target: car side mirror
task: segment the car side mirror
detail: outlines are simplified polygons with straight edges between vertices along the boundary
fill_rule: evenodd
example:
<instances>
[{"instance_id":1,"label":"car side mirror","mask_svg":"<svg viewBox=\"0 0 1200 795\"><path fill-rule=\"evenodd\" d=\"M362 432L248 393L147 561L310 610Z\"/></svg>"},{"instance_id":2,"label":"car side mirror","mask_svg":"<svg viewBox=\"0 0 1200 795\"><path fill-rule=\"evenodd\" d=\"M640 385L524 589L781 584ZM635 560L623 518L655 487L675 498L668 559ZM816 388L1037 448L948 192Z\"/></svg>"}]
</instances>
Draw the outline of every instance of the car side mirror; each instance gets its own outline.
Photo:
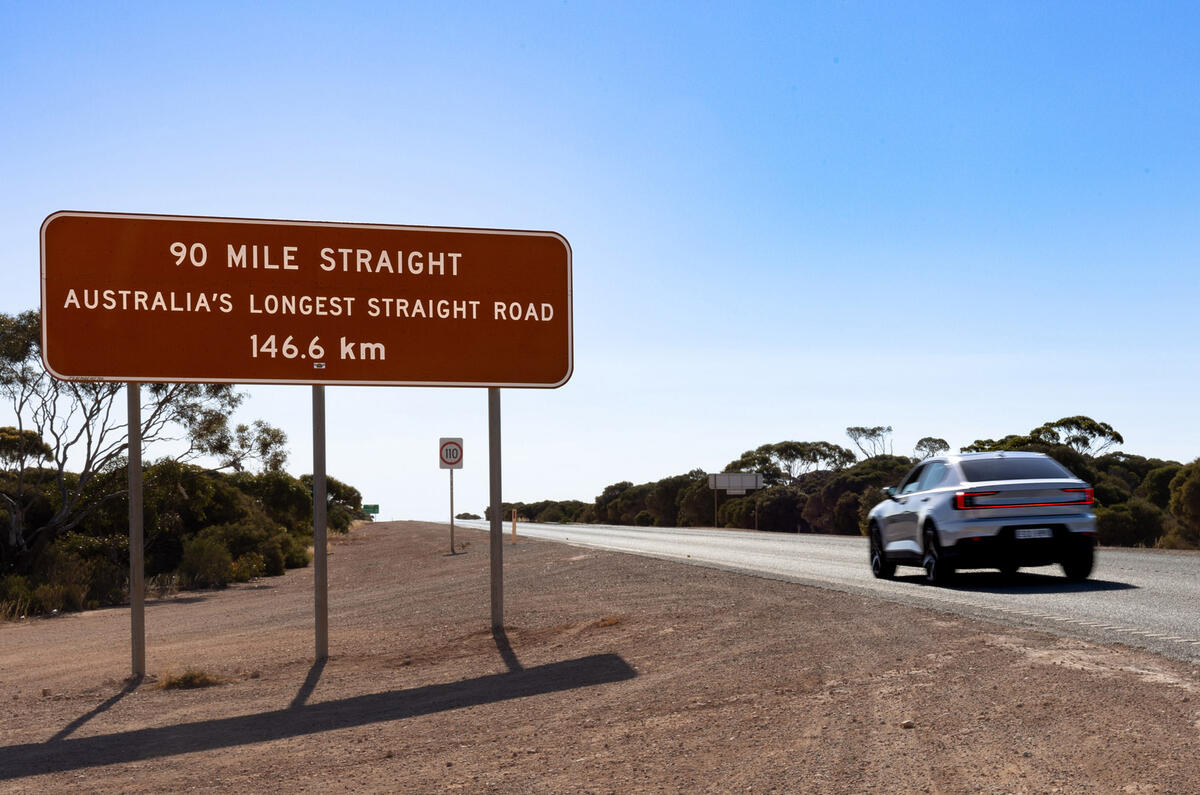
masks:
<instances>
[{"instance_id":1,"label":"car side mirror","mask_svg":"<svg viewBox=\"0 0 1200 795\"><path fill-rule=\"evenodd\" d=\"M896 487L888 486L889 487L882 488L881 491L885 497L889 498L894 500L896 496Z\"/></svg>"}]
</instances>

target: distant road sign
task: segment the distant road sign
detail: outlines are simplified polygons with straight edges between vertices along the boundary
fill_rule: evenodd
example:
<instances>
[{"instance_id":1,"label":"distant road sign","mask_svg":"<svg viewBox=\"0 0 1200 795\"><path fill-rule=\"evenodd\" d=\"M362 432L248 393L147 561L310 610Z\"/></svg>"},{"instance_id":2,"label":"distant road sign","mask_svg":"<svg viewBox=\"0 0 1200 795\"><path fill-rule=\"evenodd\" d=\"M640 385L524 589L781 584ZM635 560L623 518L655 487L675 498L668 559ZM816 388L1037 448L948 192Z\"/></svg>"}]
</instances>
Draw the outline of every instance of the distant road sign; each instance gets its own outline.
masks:
<instances>
[{"instance_id":1,"label":"distant road sign","mask_svg":"<svg viewBox=\"0 0 1200 795\"><path fill-rule=\"evenodd\" d=\"M457 438L450 438L442 437L439 443L439 464L441 469L461 469L463 466L463 441L461 437Z\"/></svg>"},{"instance_id":2,"label":"distant road sign","mask_svg":"<svg viewBox=\"0 0 1200 795\"><path fill-rule=\"evenodd\" d=\"M379 513L379 504L363 504L362 509L364 513L375 515Z\"/></svg>"},{"instance_id":3,"label":"distant road sign","mask_svg":"<svg viewBox=\"0 0 1200 795\"><path fill-rule=\"evenodd\" d=\"M738 493L744 493L749 490L761 489L763 485L763 477L761 473L729 473L709 474L709 488L715 490L725 490L731 494Z\"/></svg>"},{"instance_id":4,"label":"distant road sign","mask_svg":"<svg viewBox=\"0 0 1200 795\"><path fill-rule=\"evenodd\" d=\"M522 387L558 387L570 378L573 368L571 252L567 239L553 232L494 230L58 211L44 221L41 230L43 358L52 375L66 380Z\"/></svg>"}]
</instances>

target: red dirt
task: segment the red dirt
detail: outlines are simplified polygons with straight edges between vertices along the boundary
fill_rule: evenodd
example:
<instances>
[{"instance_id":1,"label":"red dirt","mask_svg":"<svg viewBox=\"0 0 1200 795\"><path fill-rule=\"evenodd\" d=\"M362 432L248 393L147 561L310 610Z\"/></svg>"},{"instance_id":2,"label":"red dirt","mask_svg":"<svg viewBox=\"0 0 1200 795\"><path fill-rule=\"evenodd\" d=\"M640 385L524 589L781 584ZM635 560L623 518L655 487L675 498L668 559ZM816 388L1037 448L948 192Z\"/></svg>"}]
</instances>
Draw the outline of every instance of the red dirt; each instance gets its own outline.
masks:
<instances>
[{"instance_id":1,"label":"red dirt","mask_svg":"<svg viewBox=\"0 0 1200 795\"><path fill-rule=\"evenodd\" d=\"M216 592L188 593L147 606L149 679L134 689L123 686L129 667L128 610L114 609L0 625L0 791L171 791L354 790L504 792L770 791L781 792L1200 792L1200 669L1140 651L1106 647L778 581L526 539L505 547L507 633L497 640L488 629L488 546L485 534L459 530L465 554L446 555L447 527L401 522L371 525L334 541L330 560L331 660L313 667L311 569ZM189 668L221 677L223 684L201 689L160 689L156 684Z\"/></svg>"}]
</instances>

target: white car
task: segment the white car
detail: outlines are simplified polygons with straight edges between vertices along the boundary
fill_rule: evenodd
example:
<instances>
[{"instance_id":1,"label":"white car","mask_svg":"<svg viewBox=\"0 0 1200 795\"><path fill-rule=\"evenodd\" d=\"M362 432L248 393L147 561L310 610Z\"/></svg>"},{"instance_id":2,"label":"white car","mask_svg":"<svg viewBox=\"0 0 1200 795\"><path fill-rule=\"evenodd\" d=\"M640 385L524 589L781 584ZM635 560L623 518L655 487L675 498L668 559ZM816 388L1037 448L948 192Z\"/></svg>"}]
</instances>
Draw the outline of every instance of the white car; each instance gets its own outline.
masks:
<instances>
[{"instance_id":1,"label":"white car","mask_svg":"<svg viewBox=\"0 0 1200 795\"><path fill-rule=\"evenodd\" d=\"M891 579L898 564L922 566L928 583L944 583L958 568L995 568L1010 576L1020 567L1060 564L1069 579L1080 581L1088 578L1094 565L1095 530L1093 489L1048 455L1022 452L990 452L936 457L919 462L898 486L883 490L887 498L875 506L869 514L870 564L875 577Z\"/></svg>"}]
</instances>

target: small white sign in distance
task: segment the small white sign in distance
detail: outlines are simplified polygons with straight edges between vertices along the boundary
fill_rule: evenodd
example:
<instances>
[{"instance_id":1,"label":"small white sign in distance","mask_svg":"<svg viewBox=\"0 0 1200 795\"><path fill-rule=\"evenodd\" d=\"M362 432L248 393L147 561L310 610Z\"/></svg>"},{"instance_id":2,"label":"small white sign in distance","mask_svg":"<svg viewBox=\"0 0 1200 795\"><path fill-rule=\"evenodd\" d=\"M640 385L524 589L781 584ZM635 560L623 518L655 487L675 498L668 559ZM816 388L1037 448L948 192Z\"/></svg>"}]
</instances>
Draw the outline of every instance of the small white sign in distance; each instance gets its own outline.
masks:
<instances>
[{"instance_id":1,"label":"small white sign in distance","mask_svg":"<svg viewBox=\"0 0 1200 795\"><path fill-rule=\"evenodd\" d=\"M443 469L461 469L463 466L463 439L460 437L451 438L447 437L442 437L439 443L439 466Z\"/></svg>"}]
</instances>

